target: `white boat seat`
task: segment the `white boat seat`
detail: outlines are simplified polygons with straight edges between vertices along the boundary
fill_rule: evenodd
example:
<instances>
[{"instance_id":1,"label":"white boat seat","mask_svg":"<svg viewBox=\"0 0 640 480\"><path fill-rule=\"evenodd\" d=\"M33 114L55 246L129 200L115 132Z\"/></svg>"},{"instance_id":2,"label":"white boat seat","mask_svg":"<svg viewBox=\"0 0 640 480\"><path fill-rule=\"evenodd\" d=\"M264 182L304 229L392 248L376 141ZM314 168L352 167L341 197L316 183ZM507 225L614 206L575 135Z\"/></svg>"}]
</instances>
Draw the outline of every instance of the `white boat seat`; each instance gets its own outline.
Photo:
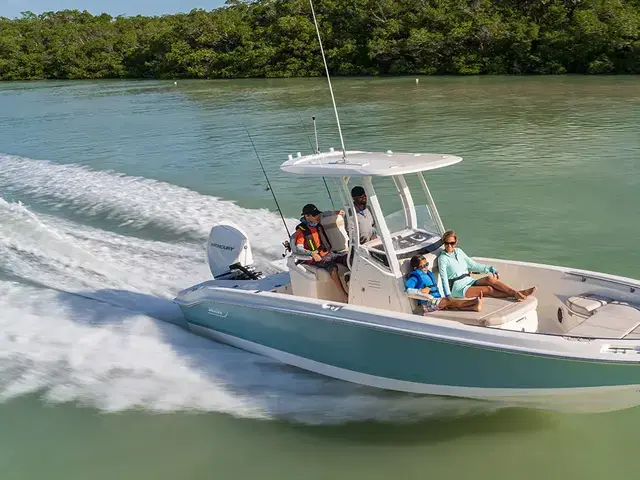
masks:
<instances>
[{"instance_id":1,"label":"white boat seat","mask_svg":"<svg viewBox=\"0 0 640 480\"><path fill-rule=\"evenodd\" d=\"M331 251L338 253L343 253L348 251L349 243L349 238L345 226L344 216L336 215L335 212L330 211L321 213L321 223L327 238L321 235L321 241L325 244L327 239L331 244ZM295 241L294 243L295 230L289 239L290 245L295 256Z\"/></svg>"},{"instance_id":2,"label":"white boat seat","mask_svg":"<svg viewBox=\"0 0 640 480\"><path fill-rule=\"evenodd\" d=\"M443 290L441 281L438 270L437 261L437 256L432 253L428 253L423 255L429 263L429 269L434 275L436 279L439 291L442 296ZM402 272L406 281L409 273L411 272L410 259L406 258L400 265L401 272ZM415 298L408 296L408 300L410 303L412 312L418 314L422 314L423 311Z\"/></svg>"},{"instance_id":3,"label":"white boat seat","mask_svg":"<svg viewBox=\"0 0 640 480\"><path fill-rule=\"evenodd\" d=\"M522 302L516 302L512 300L484 297L483 302L483 308L481 312L477 312L457 310L439 310L427 315L448 320L460 322L465 324L492 327L507 326L504 328L515 328L520 329L521 325L527 331L537 331L537 311L538 302L537 298L530 296ZM424 254L425 258L429 261L430 268L436 279L440 293L443 294L442 281L439 275L436 254ZM411 309L414 313L422 315L423 311L415 298L408 297L411 302ZM406 277L410 271L410 263L408 259L400 266Z\"/></svg>"},{"instance_id":4,"label":"white boat seat","mask_svg":"<svg viewBox=\"0 0 640 480\"><path fill-rule=\"evenodd\" d=\"M333 281L330 274L327 270L308 264L298 264L298 266L303 268L310 273L314 275L319 282L324 282ZM347 275L350 271L347 267L341 264L337 264L338 271L342 284L348 292L348 275Z\"/></svg>"},{"instance_id":5,"label":"white boat seat","mask_svg":"<svg viewBox=\"0 0 640 480\"><path fill-rule=\"evenodd\" d=\"M614 301L606 304L596 309L595 313L573 328L568 331L567 335L574 336L598 338L640 338L640 333L635 333L640 326L640 309L636 306L627 303Z\"/></svg>"},{"instance_id":6,"label":"white boat seat","mask_svg":"<svg viewBox=\"0 0 640 480\"><path fill-rule=\"evenodd\" d=\"M294 255L290 255L287 259L287 265L290 275L292 291L294 295L327 300L342 301L343 294L333 280L327 270L308 264L302 263L298 263L299 259ZM348 293L349 277L350 270L344 265L338 264L338 273L342 284Z\"/></svg>"},{"instance_id":7,"label":"white boat seat","mask_svg":"<svg viewBox=\"0 0 640 480\"><path fill-rule=\"evenodd\" d=\"M343 216L337 215L332 211L327 212L323 212L320 221L327 235L329 242L331 243L332 251L337 252L345 252L348 250L349 240L348 234L345 227L345 220Z\"/></svg>"},{"instance_id":8,"label":"white boat seat","mask_svg":"<svg viewBox=\"0 0 640 480\"><path fill-rule=\"evenodd\" d=\"M493 327L515 322L524 317L530 312L537 309L538 302L537 298L533 296L529 296L523 302L516 302L512 300L487 297L483 297L483 306L482 311L478 312L454 310L439 310L428 315L439 318L457 321L466 324Z\"/></svg>"},{"instance_id":9,"label":"white boat seat","mask_svg":"<svg viewBox=\"0 0 640 480\"><path fill-rule=\"evenodd\" d=\"M586 295L582 296L577 296L569 297L566 302L569 309L578 314L584 316L590 316L599 308L613 301L612 299L595 295Z\"/></svg>"},{"instance_id":10,"label":"white boat seat","mask_svg":"<svg viewBox=\"0 0 640 480\"><path fill-rule=\"evenodd\" d=\"M429 263L429 269L434 275L438 280L438 270L437 261L438 257L432 253L422 254ZM401 262L400 268L405 277L406 278L411 271L410 261L409 257Z\"/></svg>"},{"instance_id":11,"label":"white boat seat","mask_svg":"<svg viewBox=\"0 0 640 480\"><path fill-rule=\"evenodd\" d=\"M292 291L294 295L327 300L342 301L343 294L333 280L328 271L300 261L308 260L308 257L296 255L293 235L290 241L293 253L287 258L286 263L290 274ZM321 222L333 252L338 253L344 253L348 252L349 238L345 226L345 221L343 215L336 215L334 211L322 212ZM338 264L338 273L342 284L348 293L350 270L345 266ZM323 243L326 238L322 238Z\"/></svg>"}]
</instances>

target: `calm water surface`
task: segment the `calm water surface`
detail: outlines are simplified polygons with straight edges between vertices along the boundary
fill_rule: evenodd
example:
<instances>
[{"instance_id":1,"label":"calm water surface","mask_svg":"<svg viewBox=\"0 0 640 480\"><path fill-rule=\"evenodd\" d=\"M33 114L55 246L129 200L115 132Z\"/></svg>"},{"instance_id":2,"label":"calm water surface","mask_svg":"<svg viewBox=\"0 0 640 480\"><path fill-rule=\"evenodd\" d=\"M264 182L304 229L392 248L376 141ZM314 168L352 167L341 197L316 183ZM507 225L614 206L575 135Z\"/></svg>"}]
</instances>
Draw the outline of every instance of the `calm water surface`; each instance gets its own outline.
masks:
<instances>
[{"instance_id":1,"label":"calm water surface","mask_svg":"<svg viewBox=\"0 0 640 480\"><path fill-rule=\"evenodd\" d=\"M330 206L324 186L278 171L287 154L310 151L311 115L317 115L321 149L340 145L325 81L309 80L178 81L50 82L0 84L0 420L0 466L3 480L45 477L50 479L359 478L600 478L635 474L636 426L640 421L640 409L590 416L496 409L482 403L379 392L313 375L192 335L165 321L181 321L171 299L180 289L209 277L203 248L211 223L229 217L248 231L258 260L262 265L279 258L285 234L245 129L251 134L290 225L305 202ZM446 226L457 229L466 252L579 267L637 277L640 191L640 79L636 77L435 78L357 79L334 80L347 149L451 153L464 157L463 163L429 174L428 179Z\"/></svg>"}]
</instances>

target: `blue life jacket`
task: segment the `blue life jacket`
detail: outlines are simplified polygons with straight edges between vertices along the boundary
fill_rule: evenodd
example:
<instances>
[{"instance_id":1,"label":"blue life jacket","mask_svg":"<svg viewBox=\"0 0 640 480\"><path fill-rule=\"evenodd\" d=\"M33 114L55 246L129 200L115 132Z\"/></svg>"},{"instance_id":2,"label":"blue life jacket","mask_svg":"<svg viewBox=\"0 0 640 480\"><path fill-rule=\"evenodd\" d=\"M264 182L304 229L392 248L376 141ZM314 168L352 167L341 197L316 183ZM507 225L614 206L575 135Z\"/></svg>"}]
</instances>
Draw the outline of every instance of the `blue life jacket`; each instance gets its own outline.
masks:
<instances>
[{"instance_id":1,"label":"blue life jacket","mask_svg":"<svg viewBox=\"0 0 640 480\"><path fill-rule=\"evenodd\" d=\"M429 294L435 298L440 298L441 296L437 284L435 277L431 271L424 272L422 269L418 269L410 272L407 278L416 277L417 283L416 288L421 290L425 288L429 288Z\"/></svg>"}]
</instances>

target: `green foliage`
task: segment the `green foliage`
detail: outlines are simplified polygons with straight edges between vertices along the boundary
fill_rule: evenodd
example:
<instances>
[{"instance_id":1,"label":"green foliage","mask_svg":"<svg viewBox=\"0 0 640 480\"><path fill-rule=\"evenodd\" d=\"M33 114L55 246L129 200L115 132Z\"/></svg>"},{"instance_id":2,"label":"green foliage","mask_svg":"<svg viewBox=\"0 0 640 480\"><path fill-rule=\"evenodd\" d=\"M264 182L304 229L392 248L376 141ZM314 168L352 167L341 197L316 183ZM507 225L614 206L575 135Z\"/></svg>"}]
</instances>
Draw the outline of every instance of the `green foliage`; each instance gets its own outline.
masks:
<instances>
[{"instance_id":1,"label":"green foliage","mask_svg":"<svg viewBox=\"0 0 640 480\"><path fill-rule=\"evenodd\" d=\"M437 74L485 74L640 73L640 0L317 0L315 8L331 73L337 75ZM188 13L155 17L114 17L73 10L35 14L26 11L17 19L0 18L0 80L38 79L157 78L219 78L316 76L325 74L307 0L228 0L225 6L211 11L196 9Z\"/></svg>"}]
</instances>

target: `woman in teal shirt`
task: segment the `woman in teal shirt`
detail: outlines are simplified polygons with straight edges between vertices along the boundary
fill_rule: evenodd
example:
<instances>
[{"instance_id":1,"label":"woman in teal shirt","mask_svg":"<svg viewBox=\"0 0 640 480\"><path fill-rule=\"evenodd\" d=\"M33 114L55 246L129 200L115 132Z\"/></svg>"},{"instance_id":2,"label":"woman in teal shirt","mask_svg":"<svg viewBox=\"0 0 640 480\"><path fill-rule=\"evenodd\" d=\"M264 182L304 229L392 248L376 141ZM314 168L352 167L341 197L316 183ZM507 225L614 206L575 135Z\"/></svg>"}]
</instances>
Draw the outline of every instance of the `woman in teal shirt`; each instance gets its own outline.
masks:
<instances>
[{"instance_id":1,"label":"woman in teal shirt","mask_svg":"<svg viewBox=\"0 0 640 480\"><path fill-rule=\"evenodd\" d=\"M512 297L517 301L521 301L535 292L536 286L520 291L516 290L499 280L498 272L494 267L478 263L469 258L461 249L456 247L458 241L456 233L452 230L448 230L442 237L444 248L438 259L438 267L442 282L445 297L464 298L478 297L480 295L499 298L508 298ZM477 273L491 273L491 275L475 280L470 276L470 272Z\"/></svg>"}]
</instances>

